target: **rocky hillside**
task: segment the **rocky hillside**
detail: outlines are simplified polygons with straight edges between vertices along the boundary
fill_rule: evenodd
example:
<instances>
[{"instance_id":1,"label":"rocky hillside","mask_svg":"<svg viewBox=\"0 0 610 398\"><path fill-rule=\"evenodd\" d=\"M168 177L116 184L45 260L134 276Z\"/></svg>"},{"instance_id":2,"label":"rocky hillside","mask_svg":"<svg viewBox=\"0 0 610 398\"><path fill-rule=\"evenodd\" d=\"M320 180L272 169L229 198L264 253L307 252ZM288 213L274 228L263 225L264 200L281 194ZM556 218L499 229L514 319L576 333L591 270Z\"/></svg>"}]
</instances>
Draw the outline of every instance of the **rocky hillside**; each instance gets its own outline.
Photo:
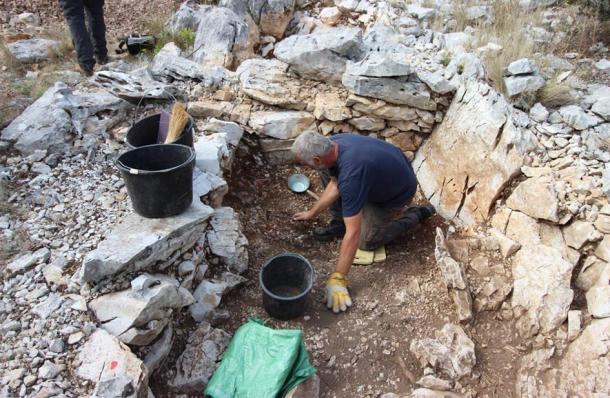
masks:
<instances>
[{"instance_id":1,"label":"rocky hillside","mask_svg":"<svg viewBox=\"0 0 610 398\"><path fill-rule=\"evenodd\" d=\"M260 249L272 243L286 247L273 228L262 227L282 205L240 197L233 208L222 205L228 192L249 185L269 194L273 172L290 167L288 148L301 132L313 129L327 135L350 131L382 139L400 148L412 162L420 185L418 199L432 203L440 216L435 234L412 255L399 244L387 252L394 275L383 294L369 300L367 288L386 272L383 267L358 274L371 278L351 287L356 299L350 312L322 322L317 306L301 320L273 325L301 328L319 375L300 387L302 396L347 397L601 396L610 394L608 340L610 332L610 67L604 24L594 13L551 1L500 1L489 4L339 0L333 3L281 0L252 1L224 0L213 6L187 0L165 22L161 36L172 39L148 57L123 57L97 69L90 80L76 74L69 59L56 59L63 43L42 33L44 23L54 24L57 10L13 3L2 8L6 42L4 80L11 87L52 79L22 113L9 117L0 135L2 274L0 306L0 396L132 397L201 394L240 320L262 313L256 286ZM148 220L135 214L115 160L125 149L126 134L134 121L158 112L177 98L186 101L194 123L195 166L192 206L180 216ZM134 22L140 8L113 2L108 8L108 21L117 30ZM333 268L323 252L314 258L322 276ZM414 277L408 267L418 261L428 264ZM8 106L19 107L19 98L3 93ZM264 170L255 179L239 178L254 169ZM172 8L174 2L158 2L144 7ZM298 235L300 247L311 245L309 235Z\"/></svg>"}]
</instances>

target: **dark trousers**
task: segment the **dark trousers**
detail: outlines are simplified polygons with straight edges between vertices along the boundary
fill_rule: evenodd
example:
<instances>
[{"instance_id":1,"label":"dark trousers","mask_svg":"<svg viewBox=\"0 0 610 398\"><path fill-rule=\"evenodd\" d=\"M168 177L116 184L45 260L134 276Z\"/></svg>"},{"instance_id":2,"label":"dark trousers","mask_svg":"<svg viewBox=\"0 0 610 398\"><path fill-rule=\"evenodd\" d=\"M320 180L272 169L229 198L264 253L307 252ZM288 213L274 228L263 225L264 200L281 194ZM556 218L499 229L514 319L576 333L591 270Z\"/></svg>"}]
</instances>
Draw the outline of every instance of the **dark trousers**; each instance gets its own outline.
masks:
<instances>
[{"instance_id":1,"label":"dark trousers","mask_svg":"<svg viewBox=\"0 0 610 398\"><path fill-rule=\"evenodd\" d=\"M107 57L107 51L105 35L105 26L103 12L104 0L59 0L64 15L70 30L71 34L76 50L79 64L91 69L95 64L94 54L99 60Z\"/></svg>"},{"instance_id":2,"label":"dark trousers","mask_svg":"<svg viewBox=\"0 0 610 398\"><path fill-rule=\"evenodd\" d=\"M373 250L386 244L396 239L401 235L417 226L426 216L426 211L421 207L417 206L404 209L410 202L412 197L401 206L396 208L388 207L372 203L367 203L363 209L363 220L359 243L359 248L365 250ZM330 210L333 220L342 221L342 203L340 197L336 202L331 205ZM328 170L320 170L319 175L323 186L326 187L331 178Z\"/></svg>"}]
</instances>

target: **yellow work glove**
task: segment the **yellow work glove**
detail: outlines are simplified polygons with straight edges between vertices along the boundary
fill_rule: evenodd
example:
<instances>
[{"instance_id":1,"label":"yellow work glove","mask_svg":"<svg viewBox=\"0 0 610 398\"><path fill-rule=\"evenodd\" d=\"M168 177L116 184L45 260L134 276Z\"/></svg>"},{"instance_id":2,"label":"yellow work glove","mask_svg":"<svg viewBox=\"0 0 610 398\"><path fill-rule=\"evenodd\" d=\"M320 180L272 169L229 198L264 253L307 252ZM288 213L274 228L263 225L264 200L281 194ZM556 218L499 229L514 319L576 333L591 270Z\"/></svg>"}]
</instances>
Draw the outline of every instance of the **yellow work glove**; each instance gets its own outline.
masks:
<instances>
[{"instance_id":1,"label":"yellow work glove","mask_svg":"<svg viewBox=\"0 0 610 398\"><path fill-rule=\"evenodd\" d=\"M341 272L334 272L329 278L326 285L326 299L328 308L332 308L333 312L337 313L340 311L346 311L352 304L352 302L347 289L347 279Z\"/></svg>"}]
</instances>

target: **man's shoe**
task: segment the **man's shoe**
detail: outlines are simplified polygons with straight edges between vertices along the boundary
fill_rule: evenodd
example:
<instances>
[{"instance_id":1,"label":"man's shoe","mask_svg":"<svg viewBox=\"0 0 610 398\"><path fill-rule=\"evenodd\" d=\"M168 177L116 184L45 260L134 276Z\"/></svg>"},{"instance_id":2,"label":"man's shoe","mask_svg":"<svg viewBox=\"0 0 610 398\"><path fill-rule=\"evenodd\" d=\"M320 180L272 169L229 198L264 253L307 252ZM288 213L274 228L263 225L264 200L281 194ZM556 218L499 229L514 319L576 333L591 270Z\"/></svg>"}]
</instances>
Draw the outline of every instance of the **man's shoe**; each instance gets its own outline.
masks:
<instances>
[{"instance_id":1,"label":"man's shoe","mask_svg":"<svg viewBox=\"0 0 610 398\"><path fill-rule=\"evenodd\" d=\"M342 220L333 220L327 226L323 227L319 227L315 229L313 233L315 238L320 241L330 241L336 238L342 238L345 234L346 229L344 224Z\"/></svg>"},{"instance_id":2,"label":"man's shoe","mask_svg":"<svg viewBox=\"0 0 610 398\"><path fill-rule=\"evenodd\" d=\"M88 66L81 64L79 64L80 68L82 72L85 76L90 77L92 76L94 71L92 66Z\"/></svg>"},{"instance_id":3,"label":"man's shoe","mask_svg":"<svg viewBox=\"0 0 610 398\"><path fill-rule=\"evenodd\" d=\"M425 206L419 207L420 213L420 220L423 220L428 218L435 214L436 212L435 208L430 204L429 204Z\"/></svg>"},{"instance_id":4,"label":"man's shoe","mask_svg":"<svg viewBox=\"0 0 610 398\"><path fill-rule=\"evenodd\" d=\"M110 60L108 55L103 55L105 56L96 56L96 61L98 65L103 65L107 64Z\"/></svg>"}]
</instances>

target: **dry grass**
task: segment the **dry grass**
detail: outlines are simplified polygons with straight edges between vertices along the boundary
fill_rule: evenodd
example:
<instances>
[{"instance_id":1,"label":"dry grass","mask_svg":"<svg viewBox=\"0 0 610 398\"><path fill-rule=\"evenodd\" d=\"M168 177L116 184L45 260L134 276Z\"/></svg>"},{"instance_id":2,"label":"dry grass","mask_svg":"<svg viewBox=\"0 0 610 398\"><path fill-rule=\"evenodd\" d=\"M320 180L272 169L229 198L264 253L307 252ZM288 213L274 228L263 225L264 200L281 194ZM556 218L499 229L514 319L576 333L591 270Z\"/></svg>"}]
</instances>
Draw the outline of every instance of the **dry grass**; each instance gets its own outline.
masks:
<instances>
[{"instance_id":1,"label":"dry grass","mask_svg":"<svg viewBox=\"0 0 610 398\"><path fill-rule=\"evenodd\" d=\"M15 74L23 72L23 64L14 57L9 50L4 41L0 36L0 56L1 64L7 67L7 72Z\"/></svg>"},{"instance_id":2,"label":"dry grass","mask_svg":"<svg viewBox=\"0 0 610 398\"><path fill-rule=\"evenodd\" d=\"M13 85L13 89L18 93L24 96L29 97L35 100L41 97L57 80L57 76L53 74L53 68L49 68L42 72L37 77L24 80L18 80Z\"/></svg>"},{"instance_id":3,"label":"dry grass","mask_svg":"<svg viewBox=\"0 0 610 398\"><path fill-rule=\"evenodd\" d=\"M544 87L538 91L536 98L537 102L541 102L544 106L553 108L575 103L575 99L571 93L571 89L567 81L559 81L555 76L551 79L549 79Z\"/></svg>"}]
</instances>

